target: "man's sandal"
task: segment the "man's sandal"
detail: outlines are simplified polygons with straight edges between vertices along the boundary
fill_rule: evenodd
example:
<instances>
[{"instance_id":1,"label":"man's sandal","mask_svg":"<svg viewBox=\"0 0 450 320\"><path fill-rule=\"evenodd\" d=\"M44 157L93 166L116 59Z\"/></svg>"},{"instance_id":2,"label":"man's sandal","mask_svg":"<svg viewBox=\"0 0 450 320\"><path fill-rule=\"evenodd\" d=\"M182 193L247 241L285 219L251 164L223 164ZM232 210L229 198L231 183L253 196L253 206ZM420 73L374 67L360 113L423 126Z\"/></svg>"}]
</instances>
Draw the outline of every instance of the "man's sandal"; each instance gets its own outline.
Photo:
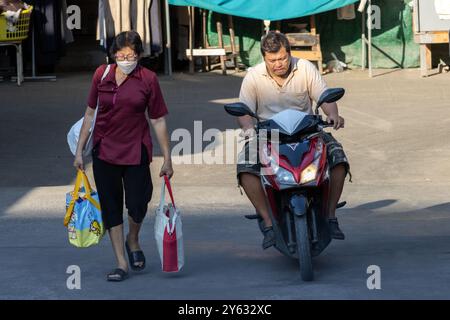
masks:
<instances>
[{"instance_id":1,"label":"man's sandal","mask_svg":"<svg viewBox=\"0 0 450 320\"><path fill-rule=\"evenodd\" d=\"M263 230L264 237L262 246L264 250L265 250L276 244L276 240L274 231L272 226L268 227L265 227Z\"/></svg>"}]
</instances>

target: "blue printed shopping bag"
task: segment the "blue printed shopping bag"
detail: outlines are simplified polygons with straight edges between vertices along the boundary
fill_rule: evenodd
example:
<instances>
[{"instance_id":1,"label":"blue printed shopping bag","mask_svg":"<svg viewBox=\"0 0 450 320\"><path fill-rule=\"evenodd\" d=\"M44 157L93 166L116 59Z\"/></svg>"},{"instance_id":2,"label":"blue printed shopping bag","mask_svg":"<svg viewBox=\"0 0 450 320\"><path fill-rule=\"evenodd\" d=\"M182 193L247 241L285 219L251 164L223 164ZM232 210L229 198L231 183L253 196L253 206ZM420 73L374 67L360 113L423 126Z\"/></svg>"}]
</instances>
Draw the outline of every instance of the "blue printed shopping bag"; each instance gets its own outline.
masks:
<instances>
[{"instance_id":1,"label":"blue printed shopping bag","mask_svg":"<svg viewBox=\"0 0 450 320\"><path fill-rule=\"evenodd\" d=\"M87 177L83 171L79 170L77 176L74 191L70 192L66 194L66 215L64 220L64 224L68 229L69 241L73 246L85 248L99 243L104 234L104 228L102 220L101 210L98 195L91 187ZM81 188L81 184L83 184L84 188ZM80 192L85 194L80 196Z\"/></svg>"}]
</instances>

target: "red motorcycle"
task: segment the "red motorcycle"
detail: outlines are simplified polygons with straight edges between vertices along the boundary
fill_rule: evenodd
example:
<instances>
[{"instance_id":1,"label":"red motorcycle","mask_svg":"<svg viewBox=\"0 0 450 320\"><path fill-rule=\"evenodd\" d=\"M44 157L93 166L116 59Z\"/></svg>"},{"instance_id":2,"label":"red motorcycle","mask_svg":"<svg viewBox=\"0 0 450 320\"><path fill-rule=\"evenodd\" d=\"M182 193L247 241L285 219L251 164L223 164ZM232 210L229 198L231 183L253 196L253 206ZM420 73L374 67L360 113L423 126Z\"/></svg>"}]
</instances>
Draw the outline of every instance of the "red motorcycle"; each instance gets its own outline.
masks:
<instances>
[{"instance_id":1,"label":"red motorcycle","mask_svg":"<svg viewBox=\"0 0 450 320\"><path fill-rule=\"evenodd\" d=\"M287 256L298 259L302 278L305 282L313 280L313 272L312 257L319 255L331 242L328 220L329 172L326 145L322 137L324 133L323 129L333 125L323 121L317 109L324 103L330 103L339 100L345 92L343 88L326 89L320 98L313 115L293 109L287 109L275 115L271 119L264 121L259 121L258 117L244 103L233 103L225 106L225 111L234 116L241 116L248 115L257 119L256 132L257 141L260 147L258 151L261 165L261 181L263 185L270 205L271 213L276 240L275 248ZM264 223L259 214L246 216L249 219L257 219L262 233L264 227ZM338 208L344 206L344 202L339 204Z\"/></svg>"}]
</instances>

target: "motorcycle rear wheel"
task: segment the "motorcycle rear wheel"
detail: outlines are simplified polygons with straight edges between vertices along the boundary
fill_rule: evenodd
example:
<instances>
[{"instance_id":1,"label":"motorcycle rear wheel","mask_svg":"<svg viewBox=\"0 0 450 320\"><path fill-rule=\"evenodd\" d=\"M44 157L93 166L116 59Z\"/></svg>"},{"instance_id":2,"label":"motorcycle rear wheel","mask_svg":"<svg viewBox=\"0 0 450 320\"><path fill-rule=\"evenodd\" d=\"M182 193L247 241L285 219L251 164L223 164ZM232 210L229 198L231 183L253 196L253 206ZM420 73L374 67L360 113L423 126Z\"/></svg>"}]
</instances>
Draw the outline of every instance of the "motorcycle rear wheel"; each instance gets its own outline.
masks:
<instances>
[{"instance_id":1,"label":"motorcycle rear wheel","mask_svg":"<svg viewBox=\"0 0 450 320\"><path fill-rule=\"evenodd\" d=\"M312 281L314 276L313 271L310 241L307 222L307 216L305 215L300 216L294 215L295 227L297 250L298 257L301 276L303 281Z\"/></svg>"}]
</instances>

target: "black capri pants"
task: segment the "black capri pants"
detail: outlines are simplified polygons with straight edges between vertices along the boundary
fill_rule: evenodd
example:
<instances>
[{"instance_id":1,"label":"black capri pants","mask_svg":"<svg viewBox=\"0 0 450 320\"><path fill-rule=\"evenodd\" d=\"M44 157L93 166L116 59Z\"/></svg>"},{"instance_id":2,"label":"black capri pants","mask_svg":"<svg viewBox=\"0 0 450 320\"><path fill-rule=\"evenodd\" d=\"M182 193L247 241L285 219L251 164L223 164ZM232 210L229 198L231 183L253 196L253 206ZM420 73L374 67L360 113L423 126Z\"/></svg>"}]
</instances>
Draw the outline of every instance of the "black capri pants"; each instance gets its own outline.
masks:
<instances>
[{"instance_id":1,"label":"black capri pants","mask_svg":"<svg viewBox=\"0 0 450 320\"><path fill-rule=\"evenodd\" d=\"M153 188L149 165L149 159L147 151L144 145L142 145L141 160L140 165L117 165L106 162L98 158L98 146L94 148L92 153L93 159L93 169L94 177L102 211L102 217L105 229L108 229L123 224L123 200L125 192L125 203L128 210L128 214L135 223L142 223L148 208L148 204L151 200Z\"/></svg>"}]
</instances>

